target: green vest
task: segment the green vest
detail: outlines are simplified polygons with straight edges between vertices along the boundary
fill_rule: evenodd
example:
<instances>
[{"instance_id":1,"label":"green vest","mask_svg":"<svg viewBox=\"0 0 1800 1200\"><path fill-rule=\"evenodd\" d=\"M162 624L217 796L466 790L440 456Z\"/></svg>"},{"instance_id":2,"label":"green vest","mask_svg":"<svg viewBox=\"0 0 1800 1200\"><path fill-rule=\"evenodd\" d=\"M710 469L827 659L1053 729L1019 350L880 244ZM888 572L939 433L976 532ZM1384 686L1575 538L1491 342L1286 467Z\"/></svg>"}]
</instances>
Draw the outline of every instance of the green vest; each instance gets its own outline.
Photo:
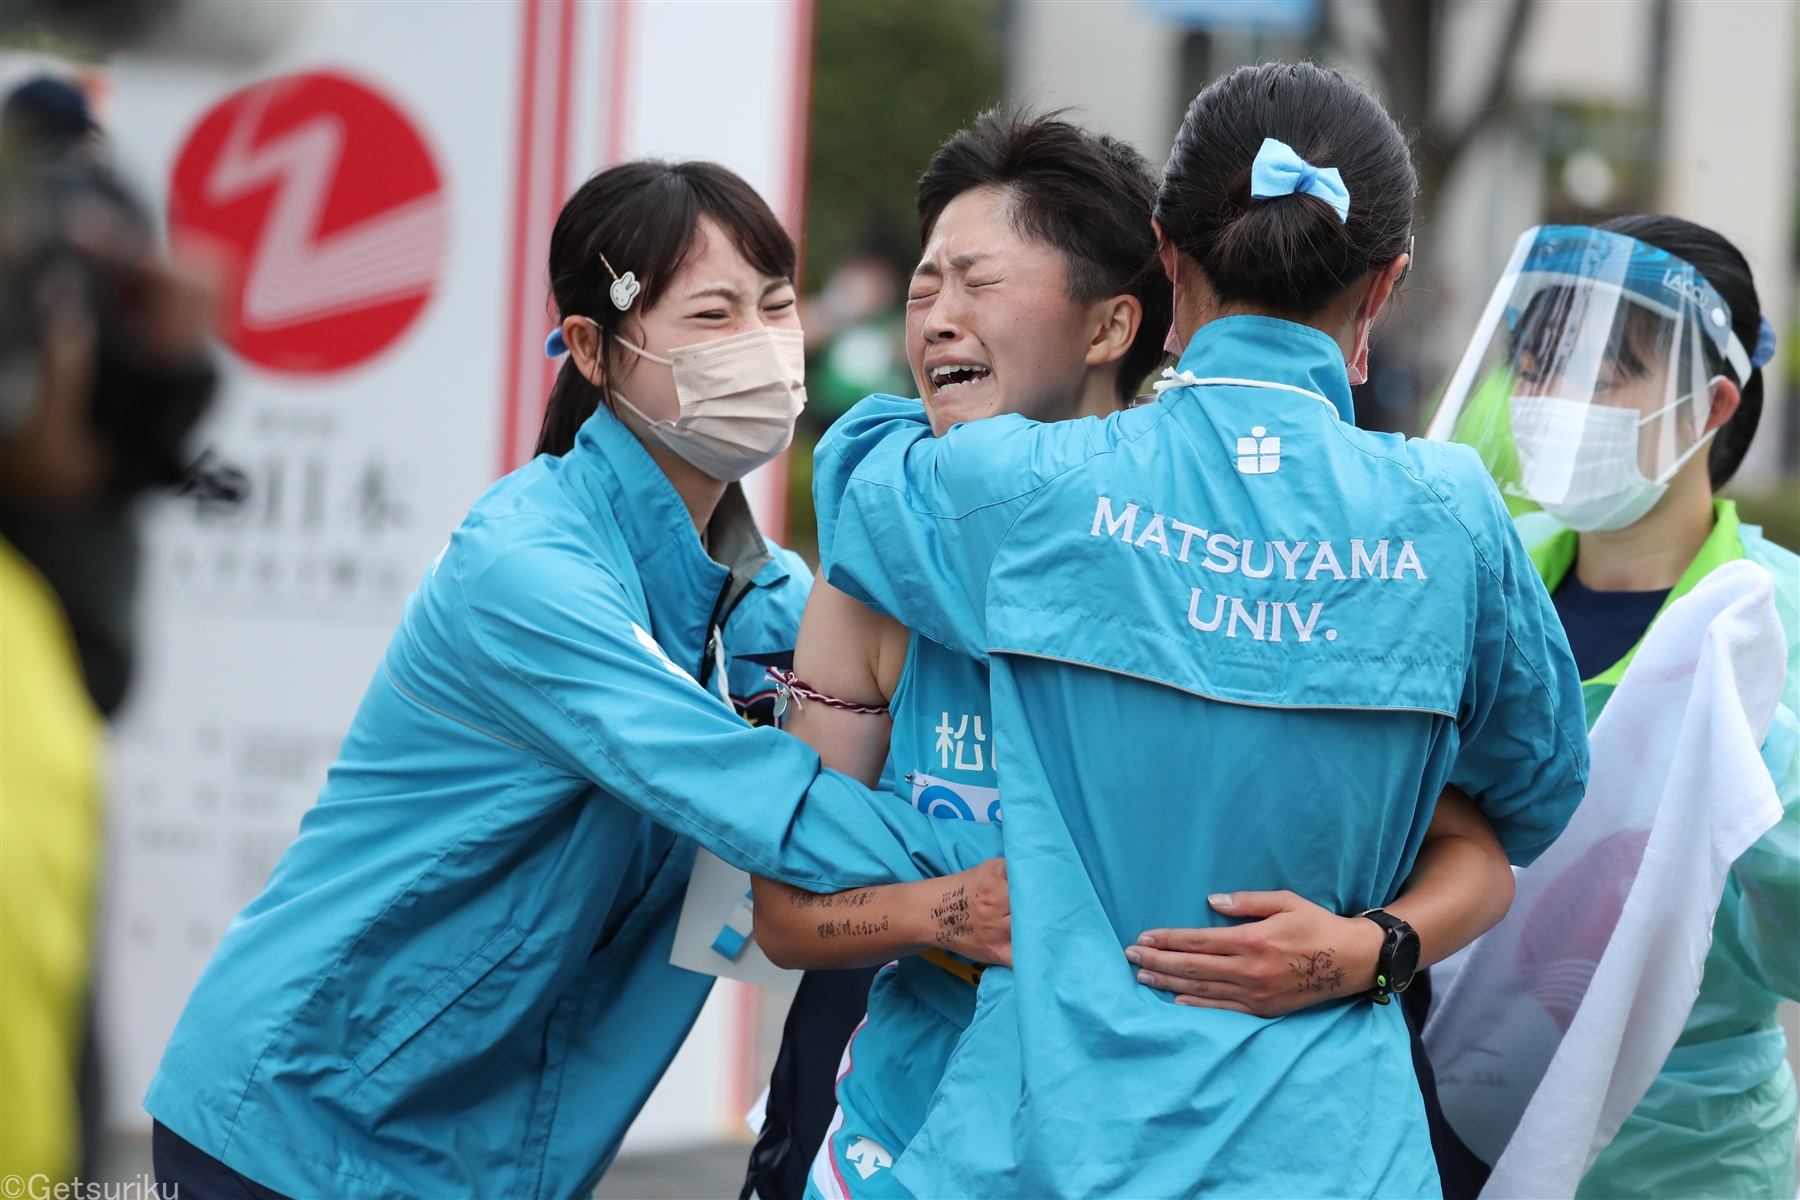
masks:
<instances>
[{"instance_id":1,"label":"green vest","mask_svg":"<svg viewBox=\"0 0 1800 1200\"><path fill-rule=\"evenodd\" d=\"M1740 523L1734 501L1715 499L1715 523L1712 531L1687 569L1668 594L1652 622L1674 602L1687 594L1708 574L1725 563L1746 557L1739 531ZM1574 530L1562 529L1532 547L1530 555L1548 591L1554 593L1576 560L1579 536ZM1642 638L1616 663L1583 683L1587 725L1590 730L1642 643Z\"/></svg>"}]
</instances>

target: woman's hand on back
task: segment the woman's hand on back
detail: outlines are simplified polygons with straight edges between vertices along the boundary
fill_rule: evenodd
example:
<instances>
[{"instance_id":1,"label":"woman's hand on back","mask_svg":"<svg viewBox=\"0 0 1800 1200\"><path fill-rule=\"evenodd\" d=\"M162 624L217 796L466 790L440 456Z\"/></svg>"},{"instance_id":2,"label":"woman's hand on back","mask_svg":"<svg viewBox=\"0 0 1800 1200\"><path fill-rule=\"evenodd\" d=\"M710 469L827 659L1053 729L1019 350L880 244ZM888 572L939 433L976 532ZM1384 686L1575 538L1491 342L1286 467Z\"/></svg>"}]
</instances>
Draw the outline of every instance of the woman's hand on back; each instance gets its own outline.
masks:
<instances>
[{"instance_id":1,"label":"woman's hand on back","mask_svg":"<svg viewBox=\"0 0 1800 1200\"><path fill-rule=\"evenodd\" d=\"M1279 1016L1322 1001L1351 996L1372 988L1384 935L1379 925L1361 916L1340 916L1289 891L1236 892L1208 897L1212 908L1228 917L1259 918L1233 927L1149 930L1124 952L1145 985L1176 994L1176 1003L1232 1009L1266 1017ZM1511 867L1490 823L1471 799L1456 787L1446 787L1440 796L1412 870L1400 894L1385 910L1411 925L1420 938L1420 968L1448 957L1500 922L1509 909L1515 887Z\"/></svg>"},{"instance_id":2,"label":"woman's hand on back","mask_svg":"<svg viewBox=\"0 0 1800 1200\"><path fill-rule=\"evenodd\" d=\"M1289 891L1233 893L1208 897L1212 907L1226 916L1260 918L1234 927L1147 930L1124 954L1138 969L1139 983L1175 994L1177 1004L1230 1009L1265 1017L1279 1016L1323 1001L1354 995L1372 988L1384 932L1365 917L1342 917Z\"/></svg>"}]
</instances>

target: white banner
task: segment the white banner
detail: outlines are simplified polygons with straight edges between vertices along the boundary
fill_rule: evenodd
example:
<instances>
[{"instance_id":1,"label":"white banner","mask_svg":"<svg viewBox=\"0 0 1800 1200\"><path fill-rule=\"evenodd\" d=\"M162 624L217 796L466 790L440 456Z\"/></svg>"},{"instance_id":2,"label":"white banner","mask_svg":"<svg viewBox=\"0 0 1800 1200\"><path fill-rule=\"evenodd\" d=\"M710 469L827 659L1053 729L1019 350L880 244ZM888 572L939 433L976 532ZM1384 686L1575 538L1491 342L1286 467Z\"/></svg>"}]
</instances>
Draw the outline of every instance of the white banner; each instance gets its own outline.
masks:
<instances>
[{"instance_id":1,"label":"white banner","mask_svg":"<svg viewBox=\"0 0 1800 1200\"><path fill-rule=\"evenodd\" d=\"M1513 905L1505 920L1444 966L1454 971L1434 1005L1424 1036L1446 1118L1472 1150L1495 1167L1483 1197L1567 1197L1648 1090L1687 1021L1700 985L1714 920L1731 864L1782 816L1773 780L1759 753L1780 698L1787 653L1768 571L1747 561L1718 567L1657 620L1592 730L1592 768L1586 796L1562 835L1533 865L1520 871Z\"/></svg>"},{"instance_id":2,"label":"white banner","mask_svg":"<svg viewBox=\"0 0 1800 1200\"><path fill-rule=\"evenodd\" d=\"M550 325L544 263L550 228L565 196L599 166L643 155L711 158L742 172L796 232L802 200L812 11L809 3L526 0L448 5L331 2L312 4L271 57L250 67L126 58L111 65L110 128L122 161L162 208L172 234L237 266L220 312L226 384L202 439L247 485L241 505L162 501L148 524L140 672L115 738L112 847L101 983L110 1122L142 1126L141 1098L189 989L234 914L259 891L315 796L410 591L472 502L496 476L529 458L554 368L541 349ZM784 531L785 460L749 480L753 507L768 532Z\"/></svg>"}]
</instances>

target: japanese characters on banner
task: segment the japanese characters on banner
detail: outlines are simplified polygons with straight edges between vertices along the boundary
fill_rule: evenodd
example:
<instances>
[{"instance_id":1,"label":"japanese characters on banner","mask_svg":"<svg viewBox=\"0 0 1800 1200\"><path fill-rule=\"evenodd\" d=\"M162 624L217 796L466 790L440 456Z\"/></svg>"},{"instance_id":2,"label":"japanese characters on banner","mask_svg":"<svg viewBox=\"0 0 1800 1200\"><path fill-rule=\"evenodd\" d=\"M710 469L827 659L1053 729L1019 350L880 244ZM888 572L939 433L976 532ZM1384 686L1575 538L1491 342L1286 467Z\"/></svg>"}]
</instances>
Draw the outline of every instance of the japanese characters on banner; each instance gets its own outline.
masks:
<instances>
[{"instance_id":1,"label":"japanese characters on banner","mask_svg":"<svg viewBox=\"0 0 1800 1200\"><path fill-rule=\"evenodd\" d=\"M190 987L234 914L259 891L316 795L410 591L472 502L498 475L529 459L555 366L541 351L551 324L543 266L550 230L564 197L596 168L640 155L718 160L743 174L797 233L803 193L812 14L808 1L656 3L639 0L526 0L449 6L317 3L268 60L240 67L125 59L111 67L111 133L124 166L163 208L170 236L227 266L218 324L226 360L221 402L200 439L243 494L160 501L147 522L141 668L113 745L113 851L100 985L111 1122L145 1124L139 1102ZM785 459L745 481L765 532L784 533Z\"/></svg>"}]
</instances>

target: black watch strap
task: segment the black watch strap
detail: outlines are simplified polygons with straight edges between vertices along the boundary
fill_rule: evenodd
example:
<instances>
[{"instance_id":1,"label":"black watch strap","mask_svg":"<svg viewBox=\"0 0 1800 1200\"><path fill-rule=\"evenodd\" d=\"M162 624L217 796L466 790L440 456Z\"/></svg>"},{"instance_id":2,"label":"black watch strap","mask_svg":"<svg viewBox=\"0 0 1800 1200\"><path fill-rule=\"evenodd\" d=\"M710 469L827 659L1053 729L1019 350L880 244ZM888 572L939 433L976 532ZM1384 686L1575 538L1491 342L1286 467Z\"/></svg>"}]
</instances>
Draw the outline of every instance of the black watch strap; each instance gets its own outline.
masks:
<instances>
[{"instance_id":1,"label":"black watch strap","mask_svg":"<svg viewBox=\"0 0 1800 1200\"><path fill-rule=\"evenodd\" d=\"M1411 984L1417 972L1421 947L1418 935L1408 923L1377 907L1358 914L1372 921L1384 930L1384 938L1377 965L1375 986L1367 995L1373 1002L1388 1004L1392 994L1405 991Z\"/></svg>"}]
</instances>

